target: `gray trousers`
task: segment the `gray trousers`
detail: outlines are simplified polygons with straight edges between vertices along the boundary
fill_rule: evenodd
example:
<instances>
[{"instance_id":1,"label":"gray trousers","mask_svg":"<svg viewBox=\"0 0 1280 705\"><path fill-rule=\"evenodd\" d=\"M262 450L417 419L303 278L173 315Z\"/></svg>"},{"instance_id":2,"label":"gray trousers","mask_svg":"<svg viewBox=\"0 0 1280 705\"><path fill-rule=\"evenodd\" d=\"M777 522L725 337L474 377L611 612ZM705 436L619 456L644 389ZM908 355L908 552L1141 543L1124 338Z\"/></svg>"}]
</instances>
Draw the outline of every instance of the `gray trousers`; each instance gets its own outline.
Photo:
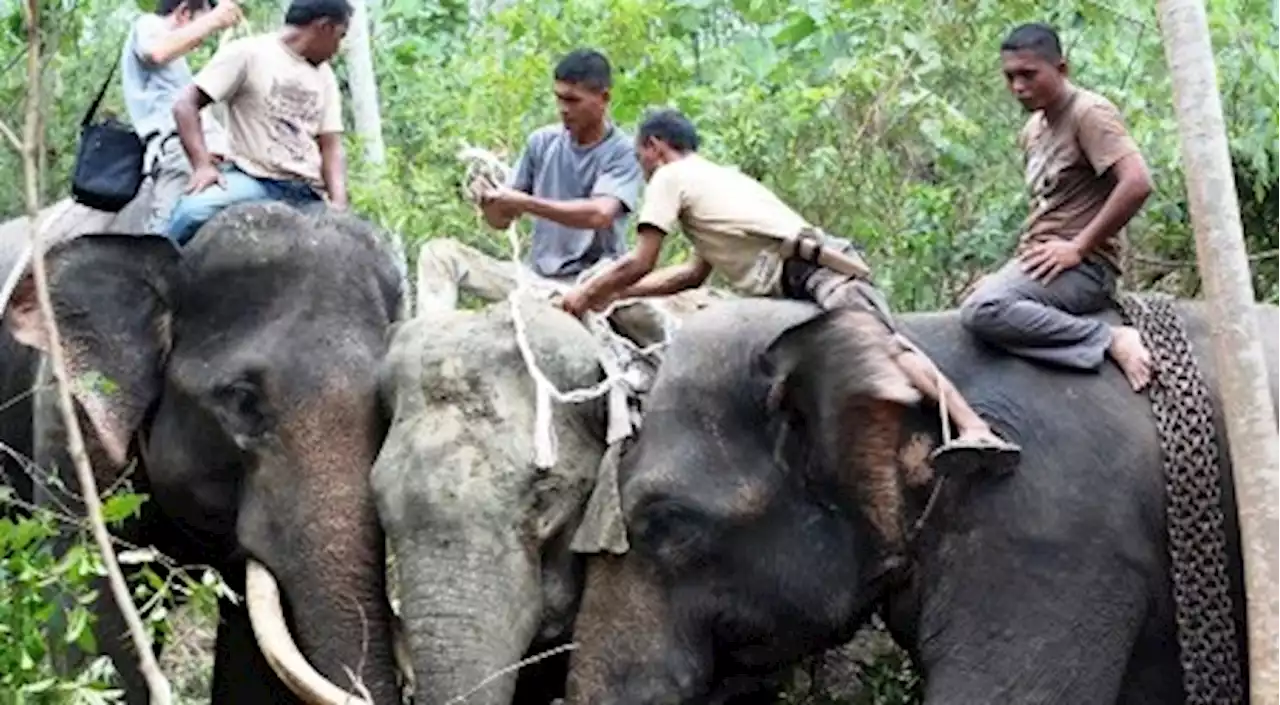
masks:
<instances>
[{"instance_id":1,"label":"gray trousers","mask_svg":"<svg viewBox=\"0 0 1280 705\"><path fill-rule=\"evenodd\" d=\"M148 233L166 234L173 209L184 193L192 172L192 168L178 137L175 133L167 138L156 138L164 140L156 151L155 159L151 177L154 182L151 205L147 221L146 229Z\"/></svg>"},{"instance_id":2,"label":"gray trousers","mask_svg":"<svg viewBox=\"0 0 1280 705\"><path fill-rule=\"evenodd\" d=\"M1108 264L1097 261L1087 261L1058 275L1046 286L1023 272L1020 261L1013 259L983 281L961 306L961 319L964 327L985 342L1018 356L1077 369L1092 370L1100 366L1112 341L1111 327L1101 321L1083 317L1108 307L1115 291L1117 272Z\"/></svg>"},{"instance_id":3,"label":"gray trousers","mask_svg":"<svg viewBox=\"0 0 1280 705\"><path fill-rule=\"evenodd\" d=\"M418 298L416 312L457 308L460 288L486 302L503 301L517 286L517 266L511 261L495 259L475 248L450 238L438 238L426 241L419 250L417 284ZM525 266L534 287L545 293L568 291L574 285L576 276L553 278L543 277Z\"/></svg>"}]
</instances>

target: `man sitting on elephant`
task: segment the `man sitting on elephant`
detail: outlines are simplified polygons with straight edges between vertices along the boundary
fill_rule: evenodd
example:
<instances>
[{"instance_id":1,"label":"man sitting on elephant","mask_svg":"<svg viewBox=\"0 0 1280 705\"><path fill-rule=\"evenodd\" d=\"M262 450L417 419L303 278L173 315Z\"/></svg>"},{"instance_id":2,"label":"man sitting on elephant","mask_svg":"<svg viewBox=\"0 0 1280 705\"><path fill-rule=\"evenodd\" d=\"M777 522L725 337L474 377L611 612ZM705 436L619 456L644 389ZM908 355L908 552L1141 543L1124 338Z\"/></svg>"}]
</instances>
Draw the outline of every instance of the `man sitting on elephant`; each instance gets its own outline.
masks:
<instances>
[{"instance_id":1,"label":"man sitting on elephant","mask_svg":"<svg viewBox=\"0 0 1280 705\"><path fill-rule=\"evenodd\" d=\"M577 49L562 57L553 70L554 90L561 121L532 132L506 184L493 184L481 179L467 186L480 205L487 225L503 230L523 214L533 216L532 243L525 266L535 278L565 286L601 261L618 257L626 250L627 219L638 203L643 180L629 137L608 118L612 69L605 55L590 49ZM455 308L460 284L477 297L490 301L501 300L515 288L517 272L511 263L496 260L475 249L449 238L429 240L419 252L419 310Z\"/></svg>"},{"instance_id":2,"label":"man sitting on elephant","mask_svg":"<svg viewBox=\"0 0 1280 705\"><path fill-rule=\"evenodd\" d=\"M813 301L824 309L851 308L868 313L875 325L866 333L883 336L885 349L897 371L919 391L936 400L942 395L959 431L958 437L940 449L936 457L945 472L957 472L959 461L983 466L994 473L1010 472L1020 456L1020 448L999 438L925 355L898 332L882 294L866 278L849 276L785 252L786 241L808 233L845 257L861 260L851 243L818 232L767 188L742 172L715 164L696 153L699 141L695 126L680 112L669 109L648 113L638 130L637 151L649 185L638 218L638 244L635 250L564 296L561 307L576 315L606 305L616 297L641 297L665 295L700 286L715 269L741 294L774 296ZM896 517L879 517L877 507L867 506L868 516L881 534L885 549L882 567L888 571L902 562L905 548ZM664 238L678 223L692 242L696 254L690 261L654 272ZM864 497L874 497L897 491L894 453L888 452L872 471L873 477L861 478Z\"/></svg>"},{"instance_id":3,"label":"man sitting on elephant","mask_svg":"<svg viewBox=\"0 0 1280 705\"><path fill-rule=\"evenodd\" d=\"M1027 111L1032 113L1017 139L1026 156L1026 183L1031 195L1031 211L1025 222L1015 258L984 280L962 304L962 324L979 338L1018 356L1084 370L1096 370L1108 355L1117 362L1134 391L1140 391L1150 381L1150 355L1136 329L1084 317L1109 306L1119 276L1125 224L1138 212L1153 188L1148 170L1116 107L1102 95L1070 84L1058 35L1045 24L1025 24L1013 30L1001 46L1001 57L1009 89Z\"/></svg>"},{"instance_id":4,"label":"man sitting on elephant","mask_svg":"<svg viewBox=\"0 0 1280 705\"><path fill-rule=\"evenodd\" d=\"M184 245L206 221L231 204L274 199L300 207L322 202L320 192L327 192L330 207L345 211L347 204L339 85L328 62L337 53L353 12L347 0L293 0L285 16L286 27L280 32L236 40L219 51L176 101L173 111L180 138L194 169L186 194L175 207L168 227L168 237ZM215 166L202 135L199 111L212 102L227 103L232 157L229 163Z\"/></svg>"},{"instance_id":5,"label":"man sitting on elephant","mask_svg":"<svg viewBox=\"0 0 1280 705\"><path fill-rule=\"evenodd\" d=\"M142 13L135 22L122 50L121 69L123 95L130 118L139 137L147 141L145 167L153 182L151 207L146 226L147 233L163 233L166 229L173 209L188 183L192 168L178 141L172 110L176 98L193 79L185 57L217 32L234 26L243 15L233 0L224 0L211 9L209 0L161 0L153 13ZM206 146L216 159L224 158L228 150L225 128L215 119L207 115L203 125Z\"/></svg>"}]
</instances>

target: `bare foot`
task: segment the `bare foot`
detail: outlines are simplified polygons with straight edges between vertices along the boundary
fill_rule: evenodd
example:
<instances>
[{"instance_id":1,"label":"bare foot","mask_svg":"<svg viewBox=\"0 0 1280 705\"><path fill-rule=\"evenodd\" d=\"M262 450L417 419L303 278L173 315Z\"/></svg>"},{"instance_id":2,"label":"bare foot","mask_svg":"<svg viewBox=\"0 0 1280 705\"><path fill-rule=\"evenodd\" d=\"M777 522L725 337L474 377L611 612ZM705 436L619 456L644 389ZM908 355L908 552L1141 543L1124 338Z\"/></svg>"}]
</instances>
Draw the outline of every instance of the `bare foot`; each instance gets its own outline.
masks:
<instances>
[{"instance_id":1,"label":"bare foot","mask_svg":"<svg viewBox=\"0 0 1280 705\"><path fill-rule=\"evenodd\" d=\"M1113 330L1112 343L1107 351L1121 369L1135 392L1140 391L1147 386L1151 378L1151 355L1144 345L1138 330L1128 326L1114 326Z\"/></svg>"}]
</instances>

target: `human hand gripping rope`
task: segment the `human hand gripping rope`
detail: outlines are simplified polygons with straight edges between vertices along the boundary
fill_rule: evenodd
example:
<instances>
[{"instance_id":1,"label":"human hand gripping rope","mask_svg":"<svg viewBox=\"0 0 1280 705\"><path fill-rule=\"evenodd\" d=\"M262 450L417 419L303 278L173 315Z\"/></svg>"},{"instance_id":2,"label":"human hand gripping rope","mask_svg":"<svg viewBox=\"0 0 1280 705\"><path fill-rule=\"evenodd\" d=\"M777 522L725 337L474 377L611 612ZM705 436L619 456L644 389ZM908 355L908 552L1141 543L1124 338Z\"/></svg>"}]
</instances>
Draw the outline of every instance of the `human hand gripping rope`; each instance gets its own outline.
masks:
<instances>
[{"instance_id":1,"label":"human hand gripping rope","mask_svg":"<svg viewBox=\"0 0 1280 705\"><path fill-rule=\"evenodd\" d=\"M613 329L608 320L614 311L624 306L640 303L642 299L621 299L613 302L602 312L587 311L582 320L596 339L604 343L604 350L599 359L606 378L590 387L561 391L541 370L531 347L521 307L521 298L537 290L531 273L522 265L517 221L513 220L506 230L516 284L508 297L518 349L529 373L535 382L536 400L534 462L539 469L549 469L555 465L557 449L552 416L552 403L578 404L609 395L607 444L611 445L631 435L634 430L628 403L629 396L639 391L643 383L624 370L626 360L653 359L668 343L679 321L657 302L644 300L659 316L663 331L663 340L643 348ZM481 148L464 147L457 157L466 164L464 198L476 204L481 196L470 187L480 177L494 185L506 183L510 170L495 154ZM590 269L579 276L580 282L594 273Z\"/></svg>"}]
</instances>

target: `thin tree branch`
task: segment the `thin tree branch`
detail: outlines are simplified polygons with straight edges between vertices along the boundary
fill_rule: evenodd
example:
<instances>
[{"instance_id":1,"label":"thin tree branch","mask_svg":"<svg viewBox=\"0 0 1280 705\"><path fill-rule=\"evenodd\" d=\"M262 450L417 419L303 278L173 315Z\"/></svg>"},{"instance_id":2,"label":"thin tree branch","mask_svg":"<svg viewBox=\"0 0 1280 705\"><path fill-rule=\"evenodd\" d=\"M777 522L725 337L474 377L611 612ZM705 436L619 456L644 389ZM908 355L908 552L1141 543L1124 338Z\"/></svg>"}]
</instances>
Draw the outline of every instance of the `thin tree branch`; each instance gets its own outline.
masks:
<instances>
[{"instance_id":1,"label":"thin tree branch","mask_svg":"<svg viewBox=\"0 0 1280 705\"><path fill-rule=\"evenodd\" d=\"M1130 254L1131 260L1149 265L1171 269L1185 268L1197 266L1197 261L1193 259L1183 260L1173 260L1160 258L1135 252ZM1251 254L1247 256L1248 261L1253 262L1263 261L1280 257L1280 249L1272 249L1272 250Z\"/></svg>"},{"instance_id":2,"label":"thin tree branch","mask_svg":"<svg viewBox=\"0 0 1280 705\"><path fill-rule=\"evenodd\" d=\"M24 150L24 146L15 133L0 119L0 132L5 138L9 140L15 151L22 155Z\"/></svg>"},{"instance_id":3,"label":"thin tree branch","mask_svg":"<svg viewBox=\"0 0 1280 705\"><path fill-rule=\"evenodd\" d=\"M16 65L25 57L25 53L27 49L25 45L21 49L18 54L13 57L0 71L0 76L6 73Z\"/></svg>"},{"instance_id":4,"label":"thin tree branch","mask_svg":"<svg viewBox=\"0 0 1280 705\"><path fill-rule=\"evenodd\" d=\"M27 87L24 134L21 144L27 214L31 225L32 267L38 301L47 330L50 361L57 384L59 406L67 431L69 453L75 467L92 532L101 552L113 597L127 624L139 659L140 670L148 685L151 702L157 705L169 705L172 701L171 688L156 662L150 639L134 604L118 562L103 518L101 502L72 399L66 364L48 286L42 239L36 151L40 142L39 133L43 128L41 110L41 46L39 26L39 0L28 0L25 4L28 42L27 59Z\"/></svg>"}]
</instances>

